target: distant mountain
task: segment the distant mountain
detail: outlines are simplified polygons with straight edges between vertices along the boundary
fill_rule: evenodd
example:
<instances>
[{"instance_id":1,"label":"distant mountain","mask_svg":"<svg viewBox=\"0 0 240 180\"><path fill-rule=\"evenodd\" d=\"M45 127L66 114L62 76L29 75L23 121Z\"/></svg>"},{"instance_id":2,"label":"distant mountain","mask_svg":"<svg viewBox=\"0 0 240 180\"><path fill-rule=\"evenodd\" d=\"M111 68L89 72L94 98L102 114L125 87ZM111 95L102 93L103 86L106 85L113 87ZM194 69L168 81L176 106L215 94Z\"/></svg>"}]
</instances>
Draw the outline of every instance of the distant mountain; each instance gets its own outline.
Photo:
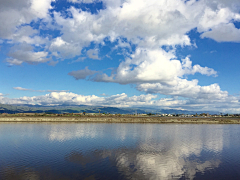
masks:
<instances>
[{"instance_id":1,"label":"distant mountain","mask_svg":"<svg viewBox=\"0 0 240 180\"><path fill-rule=\"evenodd\" d=\"M101 113L122 114L134 114L138 113L143 114L151 113L156 114L154 113L165 114L194 114L198 113L199 114L204 112L194 111L181 110L169 109L160 109L152 107L145 107L125 108L108 107L98 106L92 106L82 105L68 106L64 105L54 106L29 105L16 105L14 104L10 105L0 104L0 113L7 113L11 114L18 113L54 113L58 114L67 113L79 113L83 112L90 113ZM216 112L210 111L206 113L213 114L219 114L219 112Z\"/></svg>"},{"instance_id":2,"label":"distant mountain","mask_svg":"<svg viewBox=\"0 0 240 180\"><path fill-rule=\"evenodd\" d=\"M53 106L27 105L10 105L0 104L0 113L7 113L11 114L18 113L54 113L58 114L65 113L79 113L83 112L90 113L100 113L122 114L134 114L136 111L136 109L128 108L123 109L123 108L110 107L92 106L87 106L83 105L77 106L66 106L62 105L58 106ZM143 110L137 110L137 113L147 113Z\"/></svg>"}]
</instances>

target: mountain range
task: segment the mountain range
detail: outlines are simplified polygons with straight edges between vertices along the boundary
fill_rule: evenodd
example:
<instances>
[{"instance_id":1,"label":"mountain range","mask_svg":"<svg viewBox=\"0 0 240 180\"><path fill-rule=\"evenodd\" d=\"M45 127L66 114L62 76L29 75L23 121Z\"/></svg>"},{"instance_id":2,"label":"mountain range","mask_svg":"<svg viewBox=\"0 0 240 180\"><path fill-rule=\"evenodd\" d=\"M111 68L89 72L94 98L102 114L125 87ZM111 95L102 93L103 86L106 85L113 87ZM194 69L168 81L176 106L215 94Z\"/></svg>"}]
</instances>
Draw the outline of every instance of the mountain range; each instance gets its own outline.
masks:
<instances>
[{"instance_id":1,"label":"mountain range","mask_svg":"<svg viewBox=\"0 0 240 180\"><path fill-rule=\"evenodd\" d=\"M21 105L10 104L0 104L0 113L6 113L10 114L21 113L54 113L58 114L67 113L79 113L83 112L90 113L99 113L122 114L137 114L135 113L146 114L150 113L154 114L158 113L159 114L196 114L205 113L207 112L191 111L184 110L166 109L162 109L146 107L133 107L135 108L126 107L122 108L118 107L93 106L82 105L74 106L68 106L64 105L52 106L30 105L25 104ZM219 114L219 112L210 111L206 113L213 114Z\"/></svg>"}]
</instances>

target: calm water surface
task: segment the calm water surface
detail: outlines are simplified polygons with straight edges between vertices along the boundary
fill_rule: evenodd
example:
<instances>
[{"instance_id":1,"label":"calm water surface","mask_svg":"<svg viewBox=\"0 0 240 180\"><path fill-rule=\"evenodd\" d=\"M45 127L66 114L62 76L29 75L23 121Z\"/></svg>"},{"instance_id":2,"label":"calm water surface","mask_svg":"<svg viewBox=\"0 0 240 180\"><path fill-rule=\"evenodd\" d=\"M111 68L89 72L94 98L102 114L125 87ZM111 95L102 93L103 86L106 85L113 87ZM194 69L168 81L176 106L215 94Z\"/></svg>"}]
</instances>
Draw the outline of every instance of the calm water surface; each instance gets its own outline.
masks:
<instances>
[{"instance_id":1,"label":"calm water surface","mask_svg":"<svg viewBox=\"0 0 240 180\"><path fill-rule=\"evenodd\" d=\"M240 125L205 125L183 124L126 124L82 123L0 123L0 179L8 180L21 179L37 180L46 179L87 179L91 180L98 179L110 180L127 179L154 179L152 180L162 179L240 179Z\"/></svg>"}]
</instances>

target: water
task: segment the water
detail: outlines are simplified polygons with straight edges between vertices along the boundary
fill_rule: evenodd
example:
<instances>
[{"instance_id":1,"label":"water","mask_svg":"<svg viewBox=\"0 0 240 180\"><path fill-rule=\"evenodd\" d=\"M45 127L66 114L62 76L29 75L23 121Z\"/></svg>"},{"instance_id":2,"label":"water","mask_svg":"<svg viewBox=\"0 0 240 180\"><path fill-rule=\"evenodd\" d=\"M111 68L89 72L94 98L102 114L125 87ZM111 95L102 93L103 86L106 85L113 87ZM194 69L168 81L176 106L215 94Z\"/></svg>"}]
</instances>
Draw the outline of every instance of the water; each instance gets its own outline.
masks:
<instances>
[{"instance_id":1,"label":"water","mask_svg":"<svg viewBox=\"0 0 240 180\"><path fill-rule=\"evenodd\" d=\"M0 123L0 179L8 180L21 179L35 180L56 179L60 180L75 179L86 179L90 180L99 179L107 180L128 179L194 179L240 179L240 125L222 125L166 124L128 124L86 123Z\"/></svg>"}]
</instances>

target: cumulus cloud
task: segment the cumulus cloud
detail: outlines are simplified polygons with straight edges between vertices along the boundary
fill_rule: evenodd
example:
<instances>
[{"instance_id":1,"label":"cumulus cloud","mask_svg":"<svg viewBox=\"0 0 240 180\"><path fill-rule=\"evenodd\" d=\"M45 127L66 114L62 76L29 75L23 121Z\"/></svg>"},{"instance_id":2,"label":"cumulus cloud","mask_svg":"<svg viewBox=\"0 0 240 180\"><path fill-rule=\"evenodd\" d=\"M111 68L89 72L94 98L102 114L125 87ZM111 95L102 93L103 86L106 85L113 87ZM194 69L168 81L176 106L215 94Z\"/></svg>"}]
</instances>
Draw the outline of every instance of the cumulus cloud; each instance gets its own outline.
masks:
<instances>
[{"instance_id":1,"label":"cumulus cloud","mask_svg":"<svg viewBox=\"0 0 240 180\"><path fill-rule=\"evenodd\" d=\"M36 64L46 62L50 60L51 59L45 57L49 54L46 52L37 52L27 51L17 50L13 52L8 53L10 54L9 55L13 60L12 62L10 58L8 61L10 64L14 64L14 60L17 60L21 62L22 64L22 62L26 62L32 64Z\"/></svg>"},{"instance_id":2,"label":"cumulus cloud","mask_svg":"<svg viewBox=\"0 0 240 180\"><path fill-rule=\"evenodd\" d=\"M63 35L62 39L68 43L72 42L76 46L82 47L87 46L93 41L99 44L104 38L109 37L111 43L121 37L127 38L127 40L138 44L147 40L148 40L149 45L159 46L160 45L177 45L179 44L184 45L190 45L190 40L186 33L196 26L191 19L192 24L187 21L191 16L185 16L184 8L186 4L179 0L177 4L174 0L169 3L169 8L165 8L166 6L165 2L159 1L145 2L147 1L131 1L120 4L123 7L117 6L111 8L110 4L105 10L99 11L99 14L94 14L84 11L80 11L72 7L69 11L72 13L73 18L65 18L59 13L55 13L54 16L56 21L62 28Z\"/></svg>"},{"instance_id":3,"label":"cumulus cloud","mask_svg":"<svg viewBox=\"0 0 240 180\"><path fill-rule=\"evenodd\" d=\"M109 75L100 71L90 70L87 67L84 69L68 73L76 79L86 79L98 82L112 82L122 84L135 84L138 90L150 93L158 93L189 98L188 101L176 100L159 101L159 103L174 104L183 103L193 103L205 99L227 101L238 101L230 97L226 92L221 90L218 84L203 86L198 86L198 80L186 80L187 76L198 73L209 76L217 76L217 72L210 67L203 67L197 64L193 65L189 57L180 60L176 56L174 51L177 47L192 46L194 45L188 33L194 29L201 34L201 38L210 38L220 42L239 42L239 31L232 22L240 20L239 10L240 4L238 0L203 0L199 1L195 0L186 1L174 0L165 1L153 0L148 1L142 0L118 0L114 1L108 0L103 0L104 9L99 10L96 14L73 7L66 9L71 16L66 16L60 12L53 11L53 16L48 15L53 0L10 0L8 1L0 0L0 38L7 39L9 43L14 43L8 54L6 61L11 65L20 65L25 62L31 64L45 63L50 61L50 65L54 65L54 61L51 61L51 56L61 59L79 57L82 53L82 49L89 48L92 43L97 45L102 44L106 41L116 45L115 48L125 48L130 50L127 58ZM52 39L42 38L39 32L28 25L42 18L45 21L54 21L53 29L58 29L61 33ZM100 59L98 50L90 49L86 54L89 58L96 59ZM89 3L100 2L97 0L68 0L69 2L78 3ZM173 50L167 52L162 49L161 46L166 46ZM36 46L43 45L42 50L37 50ZM134 45L137 49L132 51L131 45ZM75 62L83 60L79 59ZM198 101L195 97L199 97Z\"/></svg>"},{"instance_id":4,"label":"cumulus cloud","mask_svg":"<svg viewBox=\"0 0 240 180\"><path fill-rule=\"evenodd\" d=\"M8 54L9 57L5 60L11 65L20 65L24 62L31 64L36 64L46 62L50 59L46 57L49 53L44 50L40 51L39 50L34 52L31 48L27 52L27 50L18 46L26 46L26 44L30 44L34 46L42 45L48 43L48 38L44 38L40 36L39 30L34 29L29 25L31 22L35 22L39 19L44 19L45 22L50 20L50 17L48 13L51 8L51 2L55 0L44 0L40 1L36 0L20 0L22 1L15 0L11 0L7 1L1 0L0 3L0 21L1 25L0 30L0 38L9 40L6 42L9 43L15 44ZM23 44L25 45L19 45L19 43Z\"/></svg>"},{"instance_id":5,"label":"cumulus cloud","mask_svg":"<svg viewBox=\"0 0 240 180\"><path fill-rule=\"evenodd\" d=\"M51 60L52 59L48 57L48 52L43 51L35 52L33 46L30 45L25 42L24 43L18 44L13 46L8 54L9 58L8 57L7 62L11 65L19 65L23 63L24 62L31 64L36 64L46 62Z\"/></svg>"},{"instance_id":6,"label":"cumulus cloud","mask_svg":"<svg viewBox=\"0 0 240 180\"><path fill-rule=\"evenodd\" d=\"M172 46L179 45L191 45L190 38L185 34L196 27L199 32L206 32L210 30L214 27L221 24L226 24L234 20L239 20L240 16L233 8L240 2L234 1L229 3L212 1L196 1L192 0L187 2L175 0L167 1L158 1L154 0L150 1L137 0L123 1L118 1L111 3L107 0L101 1L105 4L106 9L102 10L97 14L92 14L88 12L75 9L73 7L69 10L73 17L71 18L65 18L59 13L55 13L55 18L57 23L62 26L63 38L68 43L72 42L80 47L87 46L92 41L97 43L101 42L104 38L109 37L110 41L116 41L120 36L141 46L153 46L158 47L162 45L168 45ZM84 1L79 1L75 0L71 2L79 2L84 3Z\"/></svg>"},{"instance_id":7,"label":"cumulus cloud","mask_svg":"<svg viewBox=\"0 0 240 180\"><path fill-rule=\"evenodd\" d=\"M240 21L240 16L237 10L239 6L238 0L224 1L205 1L207 0L198 1L192 0L187 2L178 0L164 1L150 0L152 1L136 0L128 0L130 1L118 0L113 2L108 0L101 1L106 7L95 14L72 7L68 9L72 16L67 18L59 12L54 11L54 20L58 26L53 27L61 29L61 35L52 40L48 50L54 53L58 53L63 58L72 58L80 55L83 48L89 46L93 41L97 44L102 43L107 38L112 42L117 42L119 47L123 46L128 47L128 43L131 42L142 48L157 48L164 45L171 46L182 45L180 46L191 45L191 41L187 33L195 28L201 33L203 33L202 37L212 38L218 41L240 41L235 38L239 33L233 24L229 25L232 21ZM22 24L27 24L39 18L49 21L52 20L48 13L51 8L51 2L55 0L21 0L23 1L11 0L7 2L2 0L0 3L1 7L0 22L2 25L0 31L0 37L10 39L14 39L17 41L38 44L46 43L47 39L42 38L38 35L34 36L37 32L28 26L19 28ZM88 3L101 2L97 0L68 0L69 2L78 3ZM89 51L90 58L98 59L97 52ZM118 41L120 37L126 38L127 42ZM13 58L10 62L20 64ZM216 28L223 25L224 29ZM229 35L230 31L234 35Z\"/></svg>"},{"instance_id":8,"label":"cumulus cloud","mask_svg":"<svg viewBox=\"0 0 240 180\"><path fill-rule=\"evenodd\" d=\"M59 53L59 55L63 58L72 58L76 56L81 55L81 51L83 46L81 46L78 44L76 44L70 43L62 39L62 37L57 37L57 38L53 40L49 48L49 50L53 52L54 53Z\"/></svg>"},{"instance_id":9,"label":"cumulus cloud","mask_svg":"<svg viewBox=\"0 0 240 180\"><path fill-rule=\"evenodd\" d=\"M205 67L201 67L200 65L196 65L192 66L192 62L190 61L189 56L181 61L176 59L176 56L171 52L167 52L161 49L156 49L152 50L146 49L142 49L138 48L135 53L131 55L131 57L120 63L119 67L114 71L117 73L112 73L111 76L104 74L99 74L92 80L94 81L113 82L123 84L136 83L157 82L161 82L165 84L169 84L173 83L178 80L179 77L183 77L184 75L191 74L200 73L204 75L215 75L218 73L211 68Z\"/></svg>"},{"instance_id":10,"label":"cumulus cloud","mask_svg":"<svg viewBox=\"0 0 240 180\"><path fill-rule=\"evenodd\" d=\"M151 104L152 99L156 98L158 96L154 95L144 95L128 97L125 93L114 95L107 97L100 97L93 95L86 96L82 95L80 95L68 92L52 92L52 93L41 96L26 97L26 96L19 98L12 99L4 98L0 99L0 103L9 104L30 104L51 105L58 105L62 104L73 105L82 105L80 104L89 105L113 106L122 107L127 107L136 105L140 106L142 105Z\"/></svg>"},{"instance_id":11,"label":"cumulus cloud","mask_svg":"<svg viewBox=\"0 0 240 180\"><path fill-rule=\"evenodd\" d=\"M228 23L233 19L238 20L239 16L239 14L237 14L231 11L231 9L223 7L221 8L215 9L209 8L211 7L206 7L202 16L200 19L200 21L198 27L198 31L201 32L208 31L215 27L216 26L223 24L227 24Z\"/></svg>"},{"instance_id":12,"label":"cumulus cloud","mask_svg":"<svg viewBox=\"0 0 240 180\"><path fill-rule=\"evenodd\" d=\"M186 97L184 98L201 99L208 99L206 100L212 99L216 100L220 99L220 100L224 99L228 97L228 92L226 91L221 91L220 86L217 84L212 84L208 86L202 86L198 85L198 80L194 79L194 80L189 81L185 79L178 79L175 84L171 84L151 83L146 83L140 84L136 87L139 91L143 91L149 93L158 93L168 95Z\"/></svg>"},{"instance_id":13,"label":"cumulus cloud","mask_svg":"<svg viewBox=\"0 0 240 180\"><path fill-rule=\"evenodd\" d=\"M8 61L9 65L21 65L23 62L17 59L15 59L7 58L6 61L7 63Z\"/></svg>"},{"instance_id":14,"label":"cumulus cloud","mask_svg":"<svg viewBox=\"0 0 240 180\"><path fill-rule=\"evenodd\" d=\"M210 76L211 75L216 76L217 72L210 68L197 65L192 66L192 61L191 63L189 56L181 60L177 60L175 56L172 52L167 52L163 50L159 49L155 50L137 49L135 53L131 57L120 63L119 67L116 70L115 69L109 77L107 74L98 74L90 79L91 80L99 82L111 82L123 84L128 84L130 83L137 84L136 89L142 91L149 93L158 93L166 95L172 95L185 97L190 98L196 97L197 98L201 97L202 98L213 98L219 95L226 95L229 93L221 91L219 85L215 84L208 86L204 86L202 87L198 85L198 80L187 81L189 80L183 78L183 76L191 74L199 73Z\"/></svg>"},{"instance_id":15,"label":"cumulus cloud","mask_svg":"<svg viewBox=\"0 0 240 180\"><path fill-rule=\"evenodd\" d=\"M214 69L206 67L201 67L200 65L196 65L192 66L192 62L189 57L184 58L186 59L182 59L182 67L184 71L184 74L190 74L194 75L195 73L199 73L203 75L212 76L210 75L217 76L217 72Z\"/></svg>"},{"instance_id":16,"label":"cumulus cloud","mask_svg":"<svg viewBox=\"0 0 240 180\"><path fill-rule=\"evenodd\" d=\"M100 106L123 107L157 107L160 109L174 109L183 110L208 111L236 112L239 112L240 97L227 96L223 94L221 99L220 97L209 99L204 99L188 98L184 99L176 97L172 98L167 98L155 99L159 96L151 94L144 94L137 96L132 96L130 97L125 93L108 96L105 97L101 96L101 97L94 95L86 95L88 96L73 93L69 92L52 92L46 95L29 97L26 96L18 98L8 98L0 95L0 104L29 104L48 105L46 106L55 105L83 105ZM211 91L207 87L204 92Z\"/></svg>"},{"instance_id":17,"label":"cumulus cloud","mask_svg":"<svg viewBox=\"0 0 240 180\"><path fill-rule=\"evenodd\" d=\"M238 29L233 25L235 24L230 23L228 24L223 24L216 26L210 31L208 31L202 34L201 35L202 38L209 38L213 39L218 42L240 42L240 29Z\"/></svg>"},{"instance_id":18,"label":"cumulus cloud","mask_svg":"<svg viewBox=\"0 0 240 180\"><path fill-rule=\"evenodd\" d=\"M68 11L72 14L72 17L67 18L59 12L53 12L55 20L61 31L61 35L57 37L50 43L49 50L53 53L58 53L63 58L70 58L81 55L82 48L89 46L91 42L102 43L106 37L112 42L116 41L119 47L123 46L128 47L128 42L132 42L142 48L155 48L164 45L171 46L182 45L180 46L191 45L191 41L187 33L196 27L199 32L203 32L202 37L212 38L217 40L217 37L211 35L215 30L212 29L222 25L227 26L233 20L240 20L240 16L235 9L240 3L234 0L228 2L224 1L197 1L193 0L185 2L177 0L165 1L150 0L152 1L134 0L126 1L120 0L112 2L108 0L102 1L106 8L94 14L71 7ZM41 2L36 0L24 0L20 1L12 0L8 2L0 1L2 9L0 16L3 22L1 33L5 33L1 37L13 39L23 42L39 44L48 41L38 36L31 37L30 33L38 33L29 27L23 27L18 30L19 25L28 23L37 18L49 19L48 11L52 8L51 5L52 0L42 0ZM222 37L226 37L218 41L236 41L235 35L229 36L230 31L237 35L238 33L235 27L229 27L224 30L219 30ZM69 0L70 2L79 3L88 3L99 2L94 0ZM87 55L94 59L98 59L96 51L90 50ZM126 38L127 42L118 41L119 37Z\"/></svg>"},{"instance_id":19,"label":"cumulus cloud","mask_svg":"<svg viewBox=\"0 0 240 180\"><path fill-rule=\"evenodd\" d=\"M32 44L38 46L41 44L44 44L48 42L48 40L47 38L43 38L39 36L39 34L38 30L31 28L33 27L28 26L25 26L18 28L14 34L13 33L12 38L13 42L20 43L25 43L23 42L30 44Z\"/></svg>"},{"instance_id":20,"label":"cumulus cloud","mask_svg":"<svg viewBox=\"0 0 240 180\"><path fill-rule=\"evenodd\" d=\"M198 85L198 80L189 81L183 77L190 74L200 73L204 75L210 76L211 75L216 76L217 72L210 68L197 65L192 66L192 63L189 57L181 60L177 60L173 52L167 52L161 49L153 50L140 49L138 48L135 53L131 55L131 57L120 63L119 67L111 73L110 77L107 74L101 73L87 69L75 71L68 74L78 79L83 79L90 76L89 80L100 82L112 82L122 84L137 84L136 89L148 93L157 93L167 95L179 96L189 98L196 98L209 99L227 97L229 93L221 91L219 85L214 84L207 86L202 86ZM94 77L90 75L96 74Z\"/></svg>"},{"instance_id":21,"label":"cumulus cloud","mask_svg":"<svg viewBox=\"0 0 240 180\"><path fill-rule=\"evenodd\" d=\"M6 0L1 0L0 3L0 25L1 23L0 32L0 37L6 39L11 38L14 32L17 28L19 26L22 24L27 24L31 22L33 20L39 18L48 18L48 11L51 7L51 2L54 0L40 0L42 1L34 0L20 0L22 1L16 0L12 0L4 1Z\"/></svg>"}]
</instances>

